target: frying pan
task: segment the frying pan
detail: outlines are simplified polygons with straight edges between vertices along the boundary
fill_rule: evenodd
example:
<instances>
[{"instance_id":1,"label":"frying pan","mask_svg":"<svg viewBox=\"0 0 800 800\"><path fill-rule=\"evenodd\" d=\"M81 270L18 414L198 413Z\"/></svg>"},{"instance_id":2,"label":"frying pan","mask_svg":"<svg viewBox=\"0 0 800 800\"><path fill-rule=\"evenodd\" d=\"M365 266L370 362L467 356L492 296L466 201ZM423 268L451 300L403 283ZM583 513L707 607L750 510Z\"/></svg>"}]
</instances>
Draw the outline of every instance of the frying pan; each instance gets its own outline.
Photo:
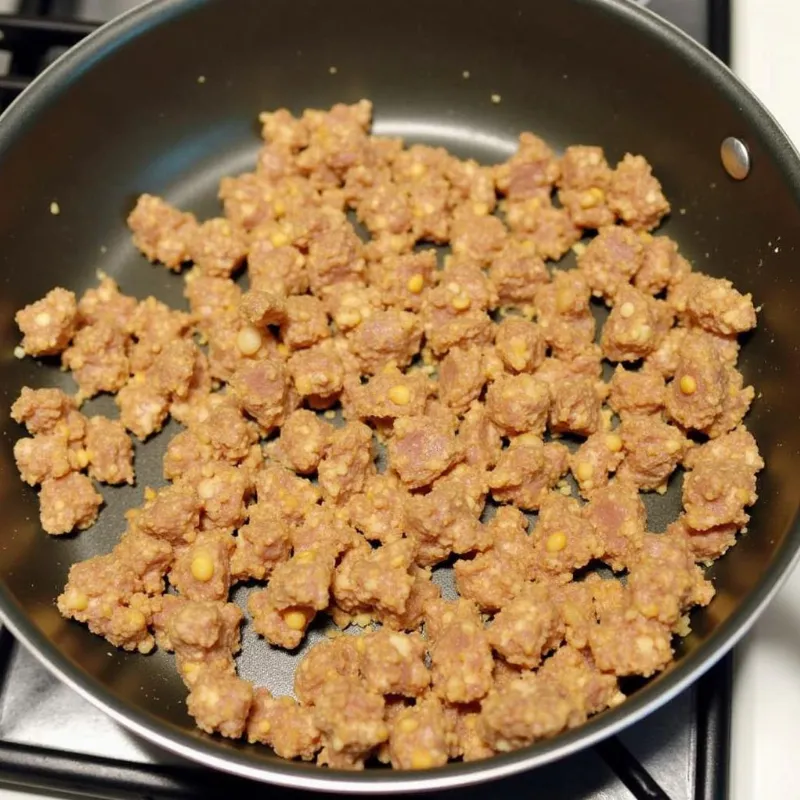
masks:
<instances>
[{"instance_id":1,"label":"frying pan","mask_svg":"<svg viewBox=\"0 0 800 800\"><path fill-rule=\"evenodd\" d=\"M133 731L173 752L242 776L307 789L353 792L415 791L469 784L525 770L577 751L631 724L677 694L735 644L777 590L800 549L800 420L793 381L800 375L797 323L800 316L800 280L793 275L800 244L800 160L770 115L724 66L673 27L625 0L463 0L456 4L413 0L270 0L160 0L133 11L95 33L59 60L16 101L0 121L0 439L0 610L9 627L53 672ZM664 228L698 269L729 278L763 305L759 327L743 350L740 368L761 393L748 420L768 465L759 482L760 499L742 542L710 570L718 591L711 605L693 615L693 633L681 644L674 667L635 691L627 702L563 736L490 760L413 773L374 769L352 775L279 760L266 749L208 737L195 729L184 707L185 690L168 655L125 655L58 614L54 604L71 563L110 550L120 533L123 510L140 502L143 485L161 485L160 460L166 436L137 449L138 487L108 490L99 523L77 537L47 538L38 527L36 494L21 485L12 460L12 443L22 432L8 417L8 407L23 385L72 385L57 369L12 357L18 339L12 312L60 284L81 293L103 268L126 292L181 304L182 281L146 263L131 245L124 220L139 192L152 191L203 217L217 214L216 188L219 178L251 167L259 141L254 117L261 109L323 107L366 97L375 102L375 132L446 147L458 155L492 163L507 158L520 131L532 129L558 148L576 142L603 145L612 164L627 151L647 155L675 210ZM240 673L281 693L291 688L292 657L267 647L245 627ZM752 168L744 180L731 179L720 158L721 142L735 136L748 150ZM650 525L659 531L680 503L674 492L650 502ZM107 397L93 409L114 408Z\"/></svg>"}]
</instances>

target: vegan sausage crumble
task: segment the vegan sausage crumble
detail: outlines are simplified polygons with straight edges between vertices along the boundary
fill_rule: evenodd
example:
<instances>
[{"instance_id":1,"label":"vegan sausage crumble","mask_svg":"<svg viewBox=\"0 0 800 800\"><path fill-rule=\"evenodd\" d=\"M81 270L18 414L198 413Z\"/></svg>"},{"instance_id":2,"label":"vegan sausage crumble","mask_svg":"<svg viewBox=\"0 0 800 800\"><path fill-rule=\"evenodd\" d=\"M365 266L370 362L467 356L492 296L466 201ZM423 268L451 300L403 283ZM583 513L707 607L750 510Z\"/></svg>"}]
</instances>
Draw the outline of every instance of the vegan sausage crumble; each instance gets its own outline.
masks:
<instances>
[{"instance_id":1,"label":"vegan sausage crumble","mask_svg":"<svg viewBox=\"0 0 800 800\"><path fill-rule=\"evenodd\" d=\"M671 238L653 233L671 209L644 156L628 154L612 167L599 146L570 146L559 156L533 133L522 133L515 154L495 167L456 158L443 149L370 136L371 103L364 101L292 116L286 109L260 115L264 141L254 171L220 181L221 216L203 221L155 196L141 195L127 220L143 256L183 276L187 309L127 296L107 275L80 297L61 287L16 313L21 355L58 357L78 386L74 396L55 388L23 389L11 415L29 431L13 450L22 480L39 489L41 527L54 536L91 527L104 503L97 485L135 484L133 440L156 436L170 417L182 426L165 449L163 488L142 487L142 504L128 512L113 550L72 566L57 608L115 646L145 654L158 647L171 651L188 692L187 709L203 731L265 744L280 756L348 770L379 762L404 770L486 758L560 733L625 700L619 678L654 675L672 662L675 637L688 634L690 608L710 603L715 590L701 569L724 554L747 524L763 460L743 421L755 394L737 368L738 336L757 324L752 298L723 280L695 271ZM245 619L270 647L295 650L320 614L330 617L328 638L308 649L296 670L293 696L278 696L237 676L240 627ZM662 492L682 474L682 512L663 533L649 532L642 492ZM81 404L101 392L114 395L119 417L85 416ZM451 566L459 597L446 600L433 576ZM229 600L232 586L254 583L244 609ZM576 265L553 264L569 253Z\"/></svg>"}]
</instances>

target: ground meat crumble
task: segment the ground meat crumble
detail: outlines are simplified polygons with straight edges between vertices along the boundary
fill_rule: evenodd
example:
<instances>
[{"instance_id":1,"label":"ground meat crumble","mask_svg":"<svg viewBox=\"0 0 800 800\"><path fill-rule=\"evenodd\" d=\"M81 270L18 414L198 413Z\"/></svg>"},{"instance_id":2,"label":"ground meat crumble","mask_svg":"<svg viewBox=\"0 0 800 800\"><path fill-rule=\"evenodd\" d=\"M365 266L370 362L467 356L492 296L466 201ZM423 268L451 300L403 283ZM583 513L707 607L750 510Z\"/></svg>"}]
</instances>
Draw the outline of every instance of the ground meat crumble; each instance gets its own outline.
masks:
<instances>
[{"instance_id":1,"label":"ground meat crumble","mask_svg":"<svg viewBox=\"0 0 800 800\"><path fill-rule=\"evenodd\" d=\"M358 770L378 760L399 769L421 769L499 754L557 734L624 700L617 678L654 675L672 661L672 636L688 633L687 611L710 602L715 589L700 570L733 546L757 498L757 474L765 465L743 421L756 393L736 367L739 336L757 325L752 297L722 279L695 271L668 236L651 234L671 208L647 160L630 152L614 167L599 147L571 146L560 156L531 132L520 135L517 151L503 164L487 168L432 147L370 136L371 103L363 101L294 116L284 109L260 115L264 144L253 171L220 182L222 216L203 221L150 194L140 196L127 221L144 258L183 275L189 311L127 296L107 275L80 297L60 286L17 312L21 357L59 357L78 389L23 389L10 414L29 434L16 441L14 456L23 482L38 488L42 529L56 536L91 527L104 504L96 484L136 484L134 453L172 417L183 427L166 448L163 488L140 487L143 501L126 514L124 532L110 552L73 565L57 608L119 648L147 653L157 646L174 653L196 725L209 733L265 744L281 757ZM229 599L232 588L245 581L258 583L245 612L267 646L296 650L318 614L331 617L330 637L306 650L296 669L294 696L277 696L235 674L244 612ZM665 492L676 471L683 471L681 516L663 534L649 533L641 492ZM81 403L102 392L115 395L119 419L84 415ZM458 599L444 599L433 577L443 563L453 564ZM599 562L627 579L623 582L584 571ZM551 266L572 247L578 256L574 270ZM611 309L600 331L591 307L603 304ZM451 247L440 269L434 245ZM601 379L603 358L615 368L609 380ZM236 282L246 271L248 291Z\"/></svg>"}]
</instances>

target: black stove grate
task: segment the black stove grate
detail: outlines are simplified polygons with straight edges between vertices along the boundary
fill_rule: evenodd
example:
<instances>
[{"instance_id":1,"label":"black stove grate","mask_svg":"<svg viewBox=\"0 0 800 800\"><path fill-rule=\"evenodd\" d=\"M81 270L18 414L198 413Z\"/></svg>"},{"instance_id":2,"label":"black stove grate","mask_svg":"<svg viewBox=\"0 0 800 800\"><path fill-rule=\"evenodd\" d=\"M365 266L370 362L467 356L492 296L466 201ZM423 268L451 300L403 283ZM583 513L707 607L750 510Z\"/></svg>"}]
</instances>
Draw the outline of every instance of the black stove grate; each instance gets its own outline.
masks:
<instances>
[{"instance_id":1,"label":"black stove grate","mask_svg":"<svg viewBox=\"0 0 800 800\"><path fill-rule=\"evenodd\" d=\"M74 19L56 19L45 16L0 15L0 53L6 62L4 74L0 76L0 109L4 109L30 82L38 74L60 55L96 28L98 24ZM49 4L41 3L45 10Z\"/></svg>"},{"instance_id":2,"label":"black stove grate","mask_svg":"<svg viewBox=\"0 0 800 800\"><path fill-rule=\"evenodd\" d=\"M728 656L684 694L629 731L568 760L486 787L458 791L459 800L471 800L507 792L512 796L613 797L633 796L637 800L716 800L727 796L732 682L732 658ZM30 659L20 667L21 649L8 632L0 627L0 785L112 798L181 798L211 796L249 791L263 793L263 787L191 764L160 764L157 755L149 762L111 758L95 754L44 747L29 739L18 740L6 718L22 674L40 668ZM4 108L54 59L97 27L97 23L77 19L75 0L21 0L18 15L0 15L0 109ZM704 31L692 31L721 59L728 61L730 37L729 3L725 0L696 0L703 7ZM649 742L665 742L662 762L671 758L674 747L689 748L689 775L680 776L690 794L671 794L654 778ZM581 783L575 776L587 770L613 777L612 795L605 786L594 792L591 781ZM309 797L309 793L286 789L269 789L270 796L280 800L298 800ZM679 745L669 731L664 739L663 729L680 728ZM576 792L564 794L565 782L575 781ZM440 793L439 797L454 797L453 791ZM669 1L659 0L657 11Z\"/></svg>"}]
</instances>

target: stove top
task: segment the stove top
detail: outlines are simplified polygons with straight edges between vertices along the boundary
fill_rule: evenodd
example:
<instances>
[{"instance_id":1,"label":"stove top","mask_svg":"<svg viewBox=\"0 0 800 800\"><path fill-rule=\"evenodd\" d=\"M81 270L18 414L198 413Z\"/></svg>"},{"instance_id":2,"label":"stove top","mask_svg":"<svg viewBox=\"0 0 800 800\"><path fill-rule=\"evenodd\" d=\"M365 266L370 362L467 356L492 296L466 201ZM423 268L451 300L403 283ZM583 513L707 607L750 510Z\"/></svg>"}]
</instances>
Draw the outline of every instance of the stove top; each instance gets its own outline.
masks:
<instances>
[{"instance_id":1,"label":"stove top","mask_svg":"<svg viewBox=\"0 0 800 800\"><path fill-rule=\"evenodd\" d=\"M205 769L166 752L129 733L50 674L0 626L0 797L4 787L99 797L200 797L245 790L263 792L263 787ZM732 670L730 656L677 698L630 729L593 748L549 766L493 784L438 793L437 797L474 799L505 794L514 798L535 794L553 800L614 800L628 798L659 800L710 800L727 796ZM137 4L136 0L0 0L0 108L5 107L38 72L100 23ZM727 62L729 56L730 34L728 0L638 0L643 5L673 21ZM310 793L270 787L269 795L278 800L309 799Z\"/></svg>"}]
</instances>

